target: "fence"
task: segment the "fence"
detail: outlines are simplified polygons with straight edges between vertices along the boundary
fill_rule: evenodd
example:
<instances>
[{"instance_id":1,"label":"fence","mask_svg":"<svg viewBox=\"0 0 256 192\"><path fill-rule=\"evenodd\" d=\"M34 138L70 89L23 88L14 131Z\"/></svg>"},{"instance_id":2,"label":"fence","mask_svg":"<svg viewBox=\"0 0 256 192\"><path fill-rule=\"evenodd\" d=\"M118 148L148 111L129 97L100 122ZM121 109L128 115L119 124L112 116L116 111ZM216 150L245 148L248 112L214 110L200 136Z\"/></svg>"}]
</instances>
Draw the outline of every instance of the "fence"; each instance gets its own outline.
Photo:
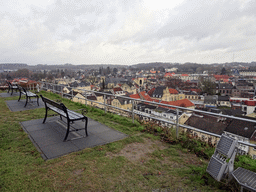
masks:
<instances>
[{"instance_id":1,"label":"fence","mask_svg":"<svg viewBox=\"0 0 256 192\"><path fill-rule=\"evenodd\" d=\"M219 138L222 136L220 135L209 132L186 125L182 124L179 124L178 117L179 112L180 110L185 111L198 112L204 114L220 117L225 118L235 119L243 121L251 122L256 123L256 120L248 119L226 115L209 112L200 110L182 107L175 106L161 103L142 100L143 99L136 99L124 96L119 96L107 93L81 89L80 90L86 94L90 93L94 93L103 95L104 101L103 103L97 101L75 96L73 90L75 88L70 87L71 91L69 94L65 93L63 93L63 89L65 86L45 82L41 82L40 89L47 90L49 90L54 93L56 93L67 96L73 100L73 98L82 99L80 100L85 100L85 102L86 106L88 102L95 103L102 105L105 112L109 109L117 109L118 111L122 111L126 113L130 113L132 118L133 123L134 121L135 115L141 115L145 117L166 123L174 125L176 129L176 136L178 139L179 133L179 127L182 127L187 129L192 130L205 134ZM167 119L163 119L156 116L142 114L134 110L135 102L144 102L149 103L155 105L175 108L176 112L176 118L175 122L171 121ZM107 96L115 98L119 97L122 98L129 100L132 104L132 108L130 110L124 109L107 104L106 99ZM256 149L256 145L251 143L240 141L238 141L239 144L248 146L253 147Z\"/></svg>"}]
</instances>

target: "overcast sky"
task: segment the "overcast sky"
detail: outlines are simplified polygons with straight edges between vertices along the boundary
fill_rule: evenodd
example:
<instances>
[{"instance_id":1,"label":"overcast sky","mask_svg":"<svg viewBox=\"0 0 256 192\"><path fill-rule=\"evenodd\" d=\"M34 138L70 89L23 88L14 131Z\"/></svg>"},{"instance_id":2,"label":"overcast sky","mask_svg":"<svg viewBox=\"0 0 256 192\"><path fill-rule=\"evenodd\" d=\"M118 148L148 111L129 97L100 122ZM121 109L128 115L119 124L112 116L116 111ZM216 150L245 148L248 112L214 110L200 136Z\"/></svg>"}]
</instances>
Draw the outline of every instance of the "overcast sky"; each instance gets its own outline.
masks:
<instances>
[{"instance_id":1,"label":"overcast sky","mask_svg":"<svg viewBox=\"0 0 256 192\"><path fill-rule=\"evenodd\" d=\"M256 0L250 0L132 0L0 0L0 63L20 62L32 65L39 64L61 64L65 63L78 64L132 64L154 62L175 62L220 63L236 61L248 62L256 61Z\"/></svg>"}]
</instances>

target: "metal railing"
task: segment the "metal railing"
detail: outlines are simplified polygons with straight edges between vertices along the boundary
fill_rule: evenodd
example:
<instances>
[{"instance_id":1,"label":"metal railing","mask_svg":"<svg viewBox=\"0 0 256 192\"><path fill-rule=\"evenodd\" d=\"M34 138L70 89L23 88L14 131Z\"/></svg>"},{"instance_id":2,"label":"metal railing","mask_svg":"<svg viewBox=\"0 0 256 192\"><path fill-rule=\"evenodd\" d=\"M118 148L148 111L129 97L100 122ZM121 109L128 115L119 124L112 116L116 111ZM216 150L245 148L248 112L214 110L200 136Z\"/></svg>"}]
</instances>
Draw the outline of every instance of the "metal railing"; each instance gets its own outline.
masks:
<instances>
[{"instance_id":1,"label":"metal railing","mask_svg":"<svg viewBox=\"0 0 256 192\"><path fill-rule=\"evenodd\" d=\"M187 125L181 124L179 122L178 113L179 115L179 110L185 111L198 112L198 113L210 115L224 118L235 119L248 122L256 123L256 120L237 117L215 113L200 110L196 109L182 107L171 105L165 104L158 102L147 101L145 100L140 99L136 99L129 97L117 95L101 92L76 88L68 87L71 88L71 92L68 94L63 92L64 85L59 85L46 82L41 82L40 89L47 90L49 90L54 93L57 93L62 95L69 96L73 101L73 98L82 99L80 100L85 100L85 104L86 106L88 102L91 102L96 103L103 106L102 110L103 109L106 113L107 109L116 109L131 114L132 120L134 123L135 114L138 115L152 119L162 122L174 125L176 128L176 136L178 139L179 133L179 127L185 128L188 129L219 138L222 136L220 135L192 127ZM165 119L151 115L142 114L137 112L134 110L135 102L141 102L145 103L145 102L153 105L157 105L174 108L176 109L176 118L175 122ZM131 101L132 106L131 110L124 109L114 106L110 105L106 103L106 96L110 96L114 98L118 98L117 97L126 99ZM74 96L73 91L73 89L80 90L84 93L97 93L103 95L104 103L99 102L94 100L90 100L85 97L85 98ZM238 143L244 145L256 148L256 144L248 143L249 142L238 141Z\"/></svg>"}]
</instances>

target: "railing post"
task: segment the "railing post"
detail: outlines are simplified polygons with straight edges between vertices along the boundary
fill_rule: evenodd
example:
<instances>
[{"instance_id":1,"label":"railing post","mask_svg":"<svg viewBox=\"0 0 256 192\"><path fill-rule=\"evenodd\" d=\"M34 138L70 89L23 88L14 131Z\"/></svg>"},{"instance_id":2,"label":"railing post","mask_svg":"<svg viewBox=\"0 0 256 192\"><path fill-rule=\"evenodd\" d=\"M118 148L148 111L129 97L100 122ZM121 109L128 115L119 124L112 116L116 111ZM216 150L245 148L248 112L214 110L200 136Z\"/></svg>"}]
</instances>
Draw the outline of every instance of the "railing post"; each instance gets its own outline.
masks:
<instances>
[{"instance_id":1,"label":"railing post","mask_svg":"<svg viewBox=\"0 0 256 192\"><path fill-rule=\"evenodd\" d=\"M73 88L72 91L71 100L73 100Z\"/></svg>"},{"instance_id":2,"label":"railing post","mask_svg":"<svg viewBox=\"0 0 256 192\"><path fill-rule=\"evenodd\" d=\"M178 115L179 117L178 113L179 115L179 111L177 107L176 112L176 139L178 139L179 135L179 124L178 119L179 121Z\"/></svg>"},{"instance_id":3,"label":"railing post","mask_svg":"<svg viewBox=\"0 0 256 192\"><path fill-rule=\"evenodd\" d=\"M132 100L132 121L134 124L134 100Z\"/></svg>"},{"instance_id":4,"label":"railing post","mask_svg":"<svg viewBox=\"0 0 256 192\"><path fill-rule=\"evenodd\" d=\"M60 86L61 88L61 95L63 99L63 90L62 86Z\"/></svg>"},{"instance_id":5,"label":"railing post","mask_svg":"<svg viewBox=\"0 0 256 192\"><path fill-rule=\"evenodd\" d=\"M104 93L104 110L106 114L106 95Z\"/></svg>"}]
</instances>

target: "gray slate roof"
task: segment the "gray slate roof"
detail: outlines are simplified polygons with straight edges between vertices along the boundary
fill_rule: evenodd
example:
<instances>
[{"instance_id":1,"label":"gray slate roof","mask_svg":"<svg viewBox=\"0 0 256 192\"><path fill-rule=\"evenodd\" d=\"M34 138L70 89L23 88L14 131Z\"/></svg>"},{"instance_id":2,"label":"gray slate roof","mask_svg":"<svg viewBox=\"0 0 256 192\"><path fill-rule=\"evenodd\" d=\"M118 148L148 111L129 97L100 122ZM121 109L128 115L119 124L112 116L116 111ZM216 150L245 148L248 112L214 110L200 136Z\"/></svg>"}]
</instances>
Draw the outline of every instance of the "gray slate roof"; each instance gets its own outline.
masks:
<instances>
[{"instance_id":1,"label":"gray slate roof","mask_svg":"<svg viewBox=\"0 0 256 192\"><path fill-rule=\"evenodd\" d=\"M229 125L227 127L225 131L238 135L239 135L246 138L251 138L254 133L256 130L256 123L249 122L233 119Z\"/></svg>"},{"instance_id":2,"label":"gray slate roof","mask_svg":"<svg viewBox=\"0 0 256 192\"><path fill-rule=\"evenodd\" d=\"M220 83L216 85L216 89L233 89L233 85L232 85L228 83Z\"/></svg>"},{"instance_id":3,"label":"gray slate roof","mask_svg":"<svg viewBox=\"0 0 256 192\"><path fill-rule=\"evenodd\" d=\"M163 90L167 87L163 86L160 86L156 87L153 93L153 97L160 97L160 99L163 95Z\"/></svg>"}]
</instances>

